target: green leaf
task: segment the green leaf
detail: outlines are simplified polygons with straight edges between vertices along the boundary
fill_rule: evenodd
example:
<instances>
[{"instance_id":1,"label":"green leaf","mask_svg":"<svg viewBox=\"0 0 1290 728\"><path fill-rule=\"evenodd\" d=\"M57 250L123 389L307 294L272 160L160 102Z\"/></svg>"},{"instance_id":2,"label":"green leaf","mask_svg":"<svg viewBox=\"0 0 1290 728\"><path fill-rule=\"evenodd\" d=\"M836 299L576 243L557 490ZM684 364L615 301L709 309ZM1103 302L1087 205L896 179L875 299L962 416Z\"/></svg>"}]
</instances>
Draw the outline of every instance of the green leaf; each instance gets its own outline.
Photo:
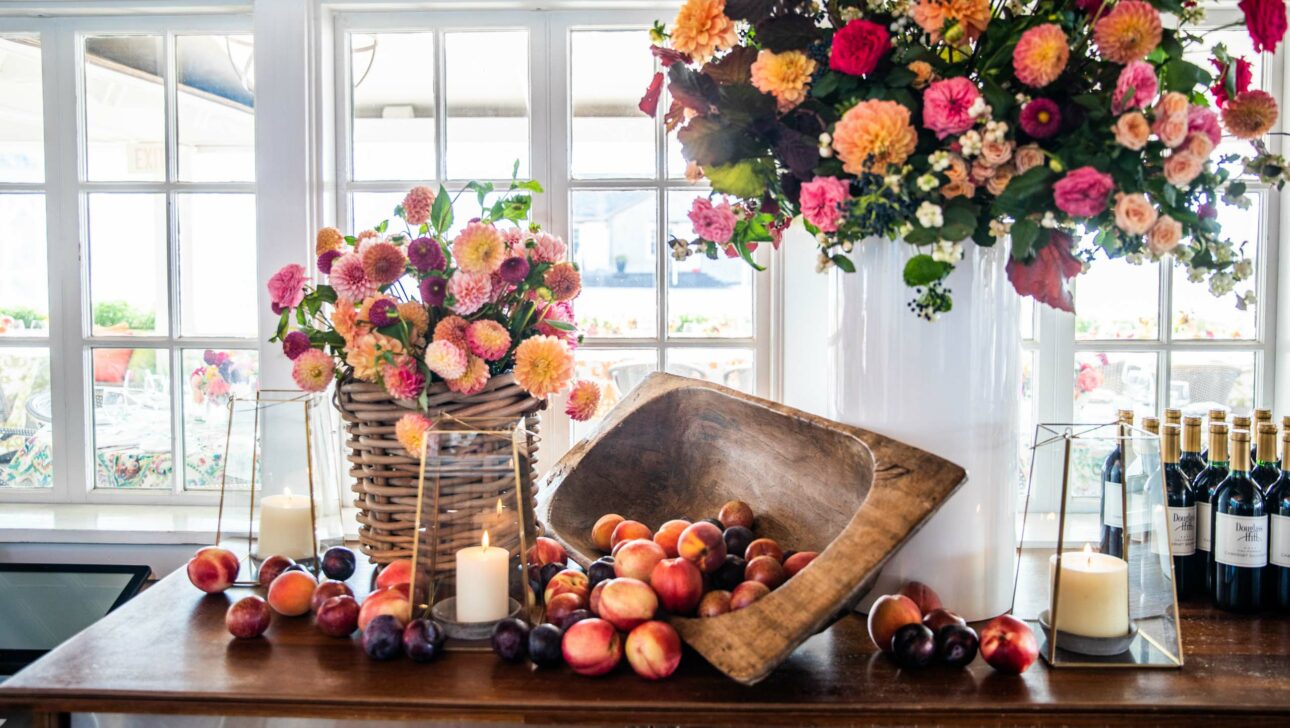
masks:
<instances>
[{"instance_id":1,"label":"green leaf","mask_svg":"<svg viewBox=\"0 0 1290 728\"><path fill-rule=\"evenodd\" d=\"M906 243L918 246L929 245L938 242L940 238L938 228L928 228L917 226L905 234L904 239Z\"/></svg>"},{"instance_id":2,"label":"green leaf","mask_svg":"<svg viewBox=\"0 0 1290 728\"><path fill-rule=\"evenodd\" d=\"M905 283L912 287L928 285L945 277L953 268L950 264L934 260L930 255L921 254L913 257L906 263L903 275Z\"/></svg>"},{"instance_id":3,"label":"green leaf","mask_svg":"<svg viewBox=\"0 0 1290 728\"><path fill-rule=\"evenodd\" d=\"M1003 119L1015 102L1014 97L997 82L986 77L983 81L983 95L986 101L992 108L992 115L996 118Z\"/></svg>"},{"instance_id":4,"label":"green leaf","mask_svg":"<svg viewBox=\"0 0 1290 728\"><path fill-rule=\"evenodd\" d=\"M334 305L338 297L333 287L326 284L316 286L315 293L320 300Z\"/></svg>"},{"instance_id":5,"label":"green leaf","mask_svg":"<svg viewBox=\"0 0 1290 728\"><path fill-rule=\"evenodd\" d=\"M1022 219L1014 222L1011 227L1010 234L1012 242L1012 255L1014 259L1023 260L1027 259L1032 255L1035 242L1041 228L1034 220Z\"/></svg>"},{"instance_id":6,"label":"green leaf","mask_svg":"<svg viewBox=\"0 0 1290 728\"><path fill-rule=\"evenodd\" d=\"M970 237L977 226L977 215L970 206L954 205L947 205L943 211L944 222L941 229L940 238L952 242L960 242Z\"/></svg>"},{"instance_id":7,"label":"green leaf","mask_svg":"<svg viewBox=\"0 0 1290 728\"><path fill-rule=\"evenodd\" d=\"M387 220L383 220L374 228L376 232L381 233L385 233L388 228L388 218Z\"/></svg>"},{"instance_id":8,"label":"green leaf","mask_svg":"<svg viewBox=\"0 0 1290 728\"><path fill-rule=\"evenodd\" d=\"M544 189L538 180L525 180L517 183L515 188L526 190L538 194L544 193Z\"/></svg>"},{"instance_id":9,"label":"green leaf","mask_svg":"<svg viewBox=\"0 0 1290 728\"><path fill-rule=\"evenodd\" d=\"M573 324L561 321L549 319L544 323L551 328L556 329L561 331L572 332L576 331L578 329Z\"/></svg>"},{"instance_id":10,"label":"green leaf","mask_svg":"<svg viewBox=\"0 0 1290 728\"><path fill-rule=\"evenodd\" d=\"M471 181L465 187L475 192L477 196L478 203L482 208L485 202L486 195L490 193L494 190L494 185L490 182L481 183L477 181Z\"/></svg>"},{"instance_id":11,"label":"green leaf","mask_svg":"<svg viewBox=\"0 0 1290 728\"><path fill-rule=\"evenodd\" d=\"M441 183L432 207L430 221L437 233L442 236L451 226L453 221L452 198L445 187Z\"/></svg>"},{"instance_id":12,"label":"green leaf","mask_svg":"<svg viewBox=\"0 0 1290 728\"><path fill-rule=\"evenodd\" d=\"M747 243L742 239L733 243L737 252L745 262L759 272L765 270L765 267L757 263L753 257Z\"/></svg>"},{"instance_id":13,"label":"green leaf","mask_svg":"<svg viewBox=\"0 0 1290 728\"><path fill-rule=\"evenodd\" d=\"M1164 90L1190 93L1197 86L1208 86L1212 80L1211 75L1205 70L1196 65L1182 59L1174 59L1164 65L1162 71Z\"/></svg>"},{"instance_id":14,"label":"green leaf","mask_svg":"<svg viewBox=\"0 0 1290 728\"><path fill-rule=\"evenodd\" d=\"M713 190L743 198L752 198L761 196L767 188L766 164L760 160L745 160L734 164L705 167L704 174L710 181Z\"/></svg>"},{"instance_id":15,"label":"green leaf","mask_svg":"<svg viewBox=\"0 0 1290 728\"><path fill-rule=\"evenodd\" d=\"M854 273L856 270L854 263L850 258L843 254L835 254L830 257L830 259L838 268L847 273Z\"/></svg>"},{"instance_id":16,"label":"green leaf","mask_svg":"<svg viewBox=\"0 0 1290 728\"><path fill-rule=\"evenodd\" d=\"M291 311L289 309L283 311L280 318L273 341L281 340L287 332Z\"/></svg>"}]
</instances>

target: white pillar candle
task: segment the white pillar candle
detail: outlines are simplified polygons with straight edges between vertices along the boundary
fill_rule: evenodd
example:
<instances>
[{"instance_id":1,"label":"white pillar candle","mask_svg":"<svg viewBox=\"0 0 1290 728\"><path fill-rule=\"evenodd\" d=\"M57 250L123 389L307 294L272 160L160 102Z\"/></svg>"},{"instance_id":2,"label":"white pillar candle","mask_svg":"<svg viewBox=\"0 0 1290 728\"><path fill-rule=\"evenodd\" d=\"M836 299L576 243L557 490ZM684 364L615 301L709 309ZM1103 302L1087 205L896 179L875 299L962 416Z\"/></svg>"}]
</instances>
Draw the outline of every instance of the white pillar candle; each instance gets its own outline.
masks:
<instances>
[{"instance_id":1,"label":"white pillar candle","mask_svg":"<svg viewBox=\"0 0 1290 728\"><path fill-rule=\"evenodd\" d=\"M456 553L456 617L458 622L478 622L495 621L505 618L509 611L509 588L508 584L509 556L507 550L489 546L488 532L484 530L481 546L463 548Z\"/></svg>"},{"instance_id":2,"label":"white pillar candle","mask_svg":"<svg viewBox=\"0 0 1290 728\"><path fill-rule=\"evenodd\" d=\"M1071 551L1061 554L1060 589L1056 589L1058 555L1054 554L1050 559L1050 614L1056 612L1056 629L1070 634L1099 638L1124 636L1129 630L1128 603L1128 565L1124 560L1107 554L1095 553L1087 543L1082 552ZM1052 594L1056 590L1058 603L1053 605Z\"/></svg>"},{"instance_id":3,"label":"white pillar candle","mask_svg":"<svg viewBox=\"0 0 1290 728\"><path fill-rule=\"evenodd\" d=\"M315 558L313 535L314 524L310 500L307 496L293 495L288 487L282 494L266 496L262 500L259 511L260 520L256 554L263 559L275 554L294 559Z\"/></svg>"}]
</instances>

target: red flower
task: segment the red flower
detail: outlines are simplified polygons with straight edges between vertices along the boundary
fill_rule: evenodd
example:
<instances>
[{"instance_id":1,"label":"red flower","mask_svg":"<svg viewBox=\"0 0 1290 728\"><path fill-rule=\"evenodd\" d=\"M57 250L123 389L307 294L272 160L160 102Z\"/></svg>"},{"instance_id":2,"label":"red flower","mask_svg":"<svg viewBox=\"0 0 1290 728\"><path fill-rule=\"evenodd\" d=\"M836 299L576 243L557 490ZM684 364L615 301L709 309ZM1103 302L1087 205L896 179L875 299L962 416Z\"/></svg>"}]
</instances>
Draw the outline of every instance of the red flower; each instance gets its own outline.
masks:
<instances>
[{"instance_id":1,"label":"red flower","mask_svg":"<svg viewBox=\"0 0 1290 728\"><path fill-rule=\"evenodd\" d=\"M835 33L828 66L833 70L852 75L861 76L871 73L891 48L890 37L885 26L869 21L857 19L849 22Z\"/></svg>"},{"instance_id":2,"label":"red flower","mask_svg":"<svg viewBox=\"0 0 1290 728\"><path fill-rule=\"evenodd\" d=\"M1246 27L1253 42L1255 52L1273 52L1284 37L1287 30L1287 16L1285 0L1242 0L1237 4L1244 14Z\"/></svg>"},{"instance_id":3,"label":"red flower","mask_svg":"<svg viewBox=\"0 0 1290 728\"><path fill-rule=\"evenodd\" d=\"M1033 297L1037 301L1068 312L1074 312L1073 298L1065 283L1069 279L1080 273L1083 264L1071 254L1072 240L1068 235L1053 230L1049 243L1038 251L1034 261L1028 264L1013 259L1009 260L1006 270L1008 278L1020 295Z\"/></svg>"},{"instance_id":4,"label":"red flower","mask_svg":"<svg viewBox=\"0 0 1290 728\"><path fill-rule=\"evenodd\" d=\"M661 72L656 72L645 92L638 104L639 111L648 116L653 116L656 112L663 85L664 77Z\"/></svg>"},{"instance_id":5,"label":"red flower","mask_svg":"<svg viewBox=\"0 0 1290 728\"><path fill-rule=\"evenodd\" d=\"M1216 101L1216 105L1221 109L1230 99L1226 83L1233 64L1225 64L1216 58L1212 58L1211 62L1218 72L1215 84L1211 87L1211 91ZM1235 66L1235 74L1234 78L1235 88L1235 95L1249 90L1252 80L1252 64L1242 57L1233 58Z\"/></svg>"}]
</instances>

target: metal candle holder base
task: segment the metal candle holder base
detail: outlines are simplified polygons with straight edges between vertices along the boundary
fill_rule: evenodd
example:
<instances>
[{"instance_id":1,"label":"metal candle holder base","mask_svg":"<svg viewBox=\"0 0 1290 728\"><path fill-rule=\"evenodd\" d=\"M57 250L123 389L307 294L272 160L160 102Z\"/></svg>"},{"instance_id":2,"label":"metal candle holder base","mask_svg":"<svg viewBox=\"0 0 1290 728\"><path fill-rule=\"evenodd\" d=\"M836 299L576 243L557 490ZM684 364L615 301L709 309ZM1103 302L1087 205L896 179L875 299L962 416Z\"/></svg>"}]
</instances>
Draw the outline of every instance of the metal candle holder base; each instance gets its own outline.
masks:
<instances>
[{"instance_id":1,"label":"metal candle holder base","mask_svg":"<svg viewBox=\"0 0 1290 728\"><path fill-rule=\"evenodd\" d=\"M490 639L494 628L501 620L495 620L480 622L459 622L456 618L456 610L455 597L448 597L436 603L431 610L432 616L443 628L447 637L451 640L456 640L477 642ZM508 619L518 616L523 606L516 599L510 598L509 603Z\"/></svg>"}]
</instances>

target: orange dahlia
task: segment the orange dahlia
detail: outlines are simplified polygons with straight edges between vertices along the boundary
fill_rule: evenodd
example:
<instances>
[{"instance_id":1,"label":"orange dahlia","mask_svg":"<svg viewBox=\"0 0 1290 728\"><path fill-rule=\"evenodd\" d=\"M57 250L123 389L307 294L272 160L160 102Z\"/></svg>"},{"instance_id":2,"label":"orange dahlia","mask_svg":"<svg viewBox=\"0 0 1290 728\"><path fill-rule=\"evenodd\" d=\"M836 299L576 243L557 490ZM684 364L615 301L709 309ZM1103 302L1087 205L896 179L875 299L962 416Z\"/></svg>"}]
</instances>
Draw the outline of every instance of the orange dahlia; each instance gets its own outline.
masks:
<instances>
[{"instance_id":1,"label":"orange dahlia","mask_svg":"<svg viewBox=\"0 0 1290 728\"><path fill-rule=\"evenodd\" d=\"M500 232L491 224L475 221L466 226L453 242L452 251L456 265L464 272L476 274L489 274L497 270L506 257L506 244Z\"/></svg>"},{"instance_id":2,"label":"orange dahlia","mask_svg":"<svg viewBox=\"0 0 1290 728\"><path fill-rule=\"evenodd\" d=\"M490 378L490 373L487 363L481 358L471 355L468 359L468 363L465 371L460 377L446 381L448 388L452 391L465 396L473 395L483 390Z\"/></svg>"},{"instance_id":3,"label":"orange dahlia","mask_svg":"<svg viewBox=\"0 0 1290 728\"><path fill-rule=\"evenodd\" d=\"M1278 108L1275 98L1267 92L1260 90L1252 90L1239 93L1225 104L1220 112L1224 127L1233 135L1244 140L1250 140L1260 137L1270 130L1278 118Z\"/></svg>"},{"instance_id":4,"label":"orange dahlia","mask_svg":"<svg viewBox=\"0 0 1290 728\"><path fill-rule=\"evenodd\" d=\"M948 29L961 29L964 38L968 41L974 41L983 33L991 18L990 0L923 0L914 6L911 14L916 23L938 43L942 38L942 34ZM955 30L954 35L961 31Z\"/></svg>"},{"instance_id":5,"label":"orange dahlia","mask_svg":"<svg viewBox=\"0 0 1290 728\"><path fill-rule=\"evenodd\" d=\"M1054 24L1046 23L1031 28L1023 33L1013 51L1013 64L1018 80L1030 87L1041 88L1055 81L1060 75L1068 63L1070 50L1067 37L1060 27Z\"/></svg>"},{"instance_id":6,"label":"orange dahlia","mask_svg":"<svg viewBox=\"0 0 1290 728\"><path fill-rule=\"evenodd\" d=\"M510 333L499 323L492 320L485 319L471 323L467 329L466 336L470 352L487 361L495 361L500 359L508 352L511 342Z\"/></svg>"},{"instance_id":7,"label":"orange dahlia","mask_svg":"<svg viewBox=\"0 0 1290 728\"><path fill-rule=\"evenodd\" d=\"M413 457L419 457L424 443L426 434L433 426L432 421L420 413L409 413L402 416L395 425L395 436L400 445Z\"/></svg>"},{"instance_id":8,"label":"orange dahlia","mask_svg":"<svg viewBox=\"0 0 1290 728\"><path fill-rule=\"evenodd\" d=\"M587 421L595 415L599 406L601 393L599 388L594 382L583 380L574 384L569 394L566 409L566 414L575 421Z\"/></svg>"},{"instance_id":9,"label":"orange dahlia","mask_svg":"<svg viewBox=\"0 0 1290 728\"><path fill-rule=\"evenodd\" d=\"M725 0L687 0L674 19L671 37L671 45L674 50L690 55L696 62L704 62L720 51L733 47L738 42L734 22L724 14Z\"/></svg>"},{"instance_id":10,"label":"orange dahlia","mask_svg":"<svg viewBox=\"0 0 1290 728\"><path fill-rule=\"evenodd\" d=\"M871 99L860 102L847 111L837 123L832 138L832 144L847 172L854 174L869 172L884 174L889 166L898 166L906 160L916 147L917 135L910 122L910 113L907 107L893 101Z\"/></svg>"},{"instance_id":11,"label":"orange dahlia","mask_svg":"<svg viewBox=\"0 0 1290 728\"><path fill-rule=\"evenodd\" d=\"M1097 22L1094 28L1094 39L1102 56L1112 62L1126 64L1144 58L1160 44L1162 37L1162 25L1159 12L1148 3L1141 0L1123 0Z\"/></svg>"},{"instance_id":12,"label":"orange dahlia","mask_svg":"<svg viewBox=\"0 0 1290 728\"><path fill-rule=\"evenodd\" d=\"M362 264L364 273L367 279L379 285L389 284L397 280L403 275L406 264L406 258L402 251L394 245L387 242L379 242L368 247L362 255Z\"/></svg>"},{"instance_id":13,"label":"orange dahlia","mask_svg":"<svg viewBox=\"0 0 1290 728\"><path fill-rule=\"evenodd\" d=\"M345 242L342 233L337 229L333 227L324 227L318 231L316 238L315 256L320 256L326 252L341 249Z\"/></svg>"},{"instance_id":14,"label":"orange dahlia","mask_svg":"<svg viewBox=\"0 0 1290 728\"><path fill-rule=\"evenodd\" d=\"M551 292L552 298L556 301L566 301L577 297L581 290L581 277L579 271L572 263L562 262L554 265L545 272L543 280L544 284Z\"/></svg>"},{"instance_id":15,"label":"orange dahlia","mask_svg":"<svg viewBox=\"0 0 1290 728\"><path fill-rule=\"evenodd\" d=\"M399 318L408 323L411 328L412 339L418 339L427 333L429 326L429 315L424 306L416 301L408 301L397 304Z\"/></svg>"},{"instance_id":16,"label":"orange dahlia","mask_svg":"<svg viewBox=\"0 0 1290 728\"><path fill-rule=\"evenodd\" d=\"M800 51L790 51L778 53L763 49L759 52L756 60L751 67L751 82L759 91L774 96L780 113L784 113L792 109L805 100L809 83L817 67L816 62Z\"/></svg>"},{"instance_id":17,"label":"orange dahlia","mask_svg":"<svg viewBox=\"0 0 1290 728\"><path fill-rule=\"evenodd\" d=\"M358 330L358 314L353 300L342 296L336 301L332 315L333 328L348 342L356 333L363 333Z\"/></svg>"},{"instance_id":18,"label":"orange dahlia","mask_svg":"<svg viewBox=\"0 0 1290 728\"><path fill-rule=\"evenodd\" d=\"M449 316L436 323L432 339L437 342L443 340L454 344L464 351L469 351L466 333L469 323L464 319L458 316Z\"/></svg>"},{"instance_id":19,"label":"orange dahlia","mask_svg":"<svg viewBox=\"0 0 1290 728\"><path fill-rule=\"evenodd\" d=\"M517 383L536 398L544 398L561 390L569 383L574 373L573 352L565 342L555 337L540 335L526 339L515 350L514 376Z\"/></svg>"}]
</instances>

